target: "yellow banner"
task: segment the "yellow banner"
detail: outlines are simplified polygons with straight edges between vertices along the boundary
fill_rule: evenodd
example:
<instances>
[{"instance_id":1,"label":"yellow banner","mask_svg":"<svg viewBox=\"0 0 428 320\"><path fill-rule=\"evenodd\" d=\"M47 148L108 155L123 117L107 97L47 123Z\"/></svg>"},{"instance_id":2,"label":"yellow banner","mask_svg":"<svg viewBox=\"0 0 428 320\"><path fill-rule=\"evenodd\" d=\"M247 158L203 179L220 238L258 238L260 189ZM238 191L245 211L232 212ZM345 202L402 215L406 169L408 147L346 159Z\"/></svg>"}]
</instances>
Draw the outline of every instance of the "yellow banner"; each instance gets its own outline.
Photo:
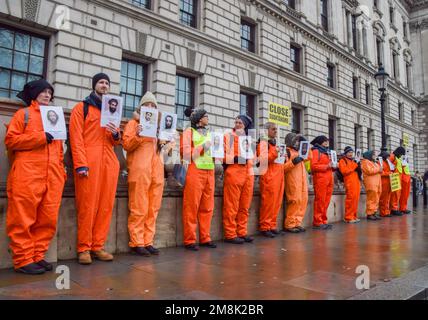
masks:
<instances>
[{"instance_id":1,"label":"yellow banner","mask_svg":"<svg viewBox=\"0 0 428 320\"><path fill-rule=\"evenodd\" d=\"M401 185L400 174L398 173L393 173L395 174L391 174L390 177L391 191L394 192L400 190L401 190Z\"/></svg>"},{"instance_id":2,"label":"yellow banner","mask_svg":"<svg viewBox=\"0 0 428 320\"><path fill-rule=\"evenodd\" d=\"M281 105L271 102L270 101L268 106L269 110L269 117L268 121L271 122L275 123L282 126L287 126L289 128L290 124L291 114L290 116L291 109L289 106L285 106Z\"/></svg>"},{"instance_id":3,"label":"yellow banner","mask_svg":"<svg viewBox=\"0 0 428 320\"><path fill-rule=\"evenodd\" d=\"M410 138L408 134L404 133L402 134L403 146L406 147L410 144L409 143Z\"/></svg>"}]
</instances>

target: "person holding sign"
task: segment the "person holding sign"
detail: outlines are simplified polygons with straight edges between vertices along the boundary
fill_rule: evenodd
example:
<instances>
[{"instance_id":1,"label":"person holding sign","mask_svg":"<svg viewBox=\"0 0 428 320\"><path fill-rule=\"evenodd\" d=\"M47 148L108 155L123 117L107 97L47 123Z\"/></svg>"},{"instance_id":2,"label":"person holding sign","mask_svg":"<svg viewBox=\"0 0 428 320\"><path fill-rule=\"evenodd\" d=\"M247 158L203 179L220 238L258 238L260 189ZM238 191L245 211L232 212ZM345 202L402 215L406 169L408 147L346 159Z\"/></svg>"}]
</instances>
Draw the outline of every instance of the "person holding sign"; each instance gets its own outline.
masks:
<instances>
[{"instance_id":1,"label":"person holding sign","mask_svg":"<svg viewBox=\"0 0 428 320\"><path fill-rule=\"evenodd\" d=\"M396 148L392 154L390 155L389 160L392 164L395 169L394 169L392 173L398 173L399 177L400 181L401 180L402 170L403 172L401 161L401 157L405 155L407 153L406 152L405 148L400 146L400 147ZM400 216L404 215L400 212L399 207L399 205L401 193L401 187L399 190L391 192L390 201L390 206L391 214L395 216Z\"/></svg>"},{"instance_id":2,"label":"person holding sign","mask_svg":"<svg viewBox=\"0 0 428 320\"><path fill-rule=\"evenodd\" d=\"M130 238L129 245L133 253L143 256L158 255L160 251L152 245L155 233L157 216L161 206L164 184L164 164L160 154L166 150L161 148L157 138L141 136L143 127L140 123L140 117L141 107L148 108L156 110L158 106L155 96L150 92L146 92L139 105L133 113L133 119L128 122L125 127L123 137L123 147L127 153L128 183L129 204L128 229ZM172 148L173 144L168 143L168 148ZM145 115L147 120L148 110Z\"/></svg>"},{"instance_id":3,"label":"person holding sign","mask_svg":"<svg viewBox=\"0 0 428 320\"><path fill-rule=\"evenodd\" d=\"M409 166L408 157L407 153L403 158L404 158L401 162L402 169L401 180L401 190L399 204L399 211L403 214L410 214L413 212L407 209L408 198L409 198L411 187L411 174Z\"/></svg>"},{"instance_id":4,"label":"person holding sign","mask_svg":"<svg viewBox=\"0 0 428 320\"><path fill-rule=\"evenodd\" d=\"M280 232L276 229L277 216L282 204L284 189L284 168L283 164L275 163L275 161L278 157L279 153L279 148L276 141L277 131L278 129L275 123L268 122L263 126L267 131L268 136L260 138L257 148L257 155L259 159L264 158L264 160L268 165L267 171L260 176L260 184L261 202L259 220L259 230L264 236L272 237Z\"/></svg>"},{"instance_id":5,"label":"person holding sign","mask_svg":"<svg viewBox=\"0 0 428 320\"><path fill-rule=\"evenodd\" d=\"M345 188L346 193L345 208L345 214L344 221L348 223L356 223L360 221L357 217L358 206L360 195L361 190L360 181L358 173L360 166L354 158L354 151L351 146L347 146L344 150L344 155L338 164L339 170L343 177Z\"/></svg>"},{"instance_id":6,"label":"person holding sign","mask_svg":"<svg viewBox=\"0 0 428 320\"><path fill-rule=\"evenodd\" d=\"M381 177L381 183L382 185L381 190L381 194L379 202L379 209L381 217L391 217L390 207L389 202L390 204L391 184L390 179L391 169L388 158L389 158L389 153L384 151L380 153L379 157L382 158L383 162Z\"/></svg>"},{"instance_id":7,"label":"person holding sign","mask_svg":"<svg viewBox=\"0 0 428 320\"><path fill-rule=\"evenodd\" d=\"M376 214L378 209L382 186L381 181L381 173L383 172L383 168L376 162L375 156L373 151L367 151L363 153L363 158L361 161L361 166L363 174L363 179L364 185L366 192L366 209L367 219L372 221L377 220L381 220L381 218Z\"/></svg>"},{"instance_id":8,"label":"person holding sign","mask_svg":"<svg viewBox=\"0 0 428 320\"><path fill-rule=\"evenodd\" d=\"M254 175L252 167L253 163L251 159L242 158L239 153L239 137L248 136L248 130L252 128L252 119L246 115L239 115L235 120L235 126L231 133L225 135L224 140L225 148L225 158L226 168L224 171L224 191L223 214L223 224L224 228L225 242L235 244L241 244L245 242L252 242L253 238L247 235L247 227L249 211L253 195Z\"/></svg>"},{"instance_id":9,"label":"person holding sign","mask_svg":"<svg viewBox=\"0 0 428 320\"><path fill-rule=\"evenodd\" d=\"M75 195L78 223L78 242L77 247L79 264L92 264L91 254L97 259L103 261L112 261L114 256L104 250L104 246L108 233L114 204L119 173L119 162L114 151L114 146L120 144L120 130L112 123L108 123L105 127L101 127L101 119L102 97L108 94L110 89L110 79L105 73L99 73L92 78L92 93L83 101L79 103L73 108L70 119L70 143L74 167Z\"/></svg>"},{"instance_id":10,"label":"person holding sign","mask_svg":"<svg viewBox=\"0 0 428 320\"><path fill-rule=\"evenodd\" d=\"M199 223L199 245L211 248L216 248L216 244L211 241L210 232L211 223L214 207L214 192L215 188L214 161L210 153L211 141L211 136L210 132L207 128L209 121L207 112L203 109L195 109L187 108L184 114L190 118L191 128L187 128L184 132L180 147L180 152L184 160L189 163L183 193L183 235L184 244L186 249L195 251L200 250L196 244L196 231L198 221Z\"/></svg>"},{"instance_id":11,"label":"person holding sign","mask_svg":"<svg viewBox=\"0 0 428 320\"><path fill-rule=\"evenodd\" d=\"M286 232L297 233L307 231L301 226L306 212L308 200L308 193L307 174L303 157L301 157L298 151L302 142L306 142L306 140L303 136L292 133L288 133L285 139L285 142L287 146L287 160L283 167L284 167L285 190L286 200L286 215L284 223L284 231Z\"/></svg>"},{"instance_id":12,"label":"person holding sign","mask_svg":"<svg viewBox=\"0 0 428 320\"><path fill-rule=\"evenodd\" d=\"M53 98L54 90L51 84L44 80L38 80L27 83L17 97L23 100L28 107L17 110L8 126L5 137L5 144L9 154L14 156L7 182L7 193L8 201L6 221L6 228L10 241L10 246L15 271L27 274L40 274L53 269L52 265L44 260L50 243L56 232L58 213L60 207L63 189L66 178L63 161L63 145L61 140L54 140L52 135L44 131L40 110L40 106L47 106Z\"/></svg>"},{"instance_id":13,"label":"person holding sign","mask_svg":"<svg viewBox=\"0 0 428 320\"><path fill-rule=\"evenodd\" d=\"M314 229L319 229L324 230L332 228L332 225L327 223L327 212L333 191L334 182L333 177L333 170L329 155L329 140L326 136L320 135L310 142L313 145L311 163L311 171L313 175L313 181L315 197L314 201L313 226Z\"/></svg>"}]
</instances>

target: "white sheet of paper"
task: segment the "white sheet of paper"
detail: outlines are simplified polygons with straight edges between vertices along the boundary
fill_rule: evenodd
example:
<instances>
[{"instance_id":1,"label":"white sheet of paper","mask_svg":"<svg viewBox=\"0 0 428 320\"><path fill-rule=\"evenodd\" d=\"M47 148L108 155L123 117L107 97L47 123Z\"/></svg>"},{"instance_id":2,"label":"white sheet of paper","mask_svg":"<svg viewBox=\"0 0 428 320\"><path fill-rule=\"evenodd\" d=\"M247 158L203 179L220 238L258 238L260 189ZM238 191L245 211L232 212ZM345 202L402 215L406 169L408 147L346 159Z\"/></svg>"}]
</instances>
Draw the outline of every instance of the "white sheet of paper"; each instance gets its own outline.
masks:
<instances>
[{"instance_id":1,"label":"white sheet of paper","mask_svg":"<svg viewBox=\"0 0 428 320\"><path fill-rule=\"evenodd\" d=\"M101 127L106 127L107 124L111 122L115 124L116 127L119 127L121 122L122 114L123 102L123 98L119 96L109 95L103 95L102 99L101 118Z\"/></svg>"},{"instance_id":2,"label":"white sheet of paper","mask_svg":"<svg viewBox=\"0 0 428 320\"><path fill-rule=\"evenodd\" d=\"M253 159L254 157L254 153L252 149L252 137L250 136L239 136L239 153L240 157L247 159Z\"/></svg>"},{"instance_id":3,"label":"white sheet of paper","mask_svg":"<svg viewBox=\"0 0 428 320\"><path fill-rule=\"evenodd\" d=\"M305 161L308 157L309 151L309 147L310 145L308 141L302 141L300 142L299 153L299 157L303 158Z\"/></svg>"},{"instance_id":4,"label":"white sheet of paper","mask_svg":"<svg viewBox=\"0 0 428 320\"><path fill-rule=\"evenodd\" d=\"M142 132L141 130L140 136L150 137L155 138L157 137L158 122L158 118L159 112L156 108L141 107L140 112L140 123L142 127Z\"/></svg>"},{"instance_id":5,"label":"white sheet of paper","mask_svg":"<svg viewBox=\"0 0 428 320\"><path fill-rule=\"evenodd\" d=\"M40 106L40 110L44 131L51 134L54 138L54 140L67 140L67 134L63 108L58 106Z\"/></svg>"},{"instance_id":6,"label":"white sheet of paper","mask_svg":"<svg viewBox=\"0 0 428 320\"><path fill-rule=\"evenodd\" d=\"M356 149L355 158L356 161L359 162L361 161L361 149Z\"/></svg>"},{"instance_id":7,"label":"white sheet of paper","mask_svg":"<svg viewBox=\"0 0 428 320\"><path fill-rule=\"evenodd\" d=\"M177 114L170 113L166 112L161 112L160 131L159 135L159 139L162 140L170 141L174 140L176 134L177 118Z\"/></svg>"},{"instance_id":8,"label":"white sheet of paper","mask_svg":"<svg viewBox=\"0 0 428 320\"><path fill-rule=\"evenodd\" d=\"M331 160L333 167L337 167L337 155L336 151L332 150L330 152Z\"/></svg>"},{"instance_id":9,"label":"white sheet of paper","mask_svg":"<svg viewBox=\"0 0 428 320\"><path fill-rule=\"evenodd\" d=\"M284 144L280 144L278 145L279 149L278 156L275 160L274 163L280 164L284 164L286 156L286 145Z\"/></svg>"},{"instance_id":10,"label":"white sheet of paper","mask_svg":"<svg viewBox=\"0 0 428 320\"><path fill-rule=\"evenodd\" d=\"M211 135L211 146L210 150L211 152L211 156L215 158L224 158L224 137L223 133L217 132L212 132Z\"/></svg>"},{"instance_id":11,"label":"white sheet of paper","mask_svg":"<svg viewBox=\"0 0 428 320\"><path fill-rule=\"evenodd\" d=\"M378 157L378 161L381 167L383 168L383 158L382 157Z\"/></svg>"}]
</instances>

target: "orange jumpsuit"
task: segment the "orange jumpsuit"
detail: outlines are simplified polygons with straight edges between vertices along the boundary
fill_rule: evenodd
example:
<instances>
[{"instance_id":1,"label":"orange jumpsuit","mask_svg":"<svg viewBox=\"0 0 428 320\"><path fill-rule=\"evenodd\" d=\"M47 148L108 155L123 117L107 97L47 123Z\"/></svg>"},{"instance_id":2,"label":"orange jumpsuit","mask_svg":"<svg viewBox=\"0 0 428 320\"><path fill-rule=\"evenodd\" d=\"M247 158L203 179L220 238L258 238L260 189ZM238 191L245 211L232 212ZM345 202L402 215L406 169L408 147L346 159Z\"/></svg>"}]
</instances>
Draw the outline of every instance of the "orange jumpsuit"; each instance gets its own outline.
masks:
<instances>
[{"instance_id":1,"label":"orange jumpsuit","mask_svg":"<svg viewBox=\"0 0 428 320\"><path fill-rule=\"evenodd\" d=\"M378 209L380 196L382 191L381 175L379 171L380 169L380 165L372 161L366 159L362 159L361 164L363 175L363 181L367 196L366 199L366 212L367 216L375 214Z\"/></svg>"},{"instance_id":2,"label":"orange jumpsuit","mask_svg":"<svg viewBox=\"0 0 428 320\"><path fill-rule=\"evenodd\" d=\"M308 198L308 194L307 173L304 160L296 165L291 162L295 158L300 154L295 150L291 148L286 148L290 156L284 166L285 191L286 199L286 217L284 223L284 228L289 229L301 226L307 208Z\"/></svg>"},{"instance_id":3,"label":"orange jumpsuit","mask_svg":"<svg viewBox=\"0 0 428 320\"><path fill-rule=\"evenodd\" d=\"M339 169L343 176L346 193L345 208L345 221L350 222L348 221L356 220L357 218L358 205L360 196L361 189L360 182L357 171L358 165L355 161L349 159L345 156L339 161L338 165Z\"/></svg>"},{"instance_id":4,"label":"orange jumpsuit","mask_svg":"<svg viewBox=\"0 0 428 320\"><path fill-rule=\"evenodd\" d=\"M284 189L284 166L275 162L278 156L276 146L270 144L266 141L261 141L257 148L257 154L260 158L264 158L268 165L267 171L260 177L260 183L261 203L259 219L259 227L260 231L267 231L276 229L277 216L282 204ZM260 149L262 150L262 154L260 156ZM260 148L263 143L265 145ZM268 152L263 152L265 150Z\"/></svg>"},{"instance_id":5,"label":"orange jumpsuit","mask_svg":"<svg viewBox=\"0 0 428 320\"><path fill-rule=\"evenodd\" d=\"M129 247L145 247L153 244L153 242L156 226L156 219L161 206L164 183L164 169L163 162L157 150L157 138L141 137L136 135L136 129L139 124L138 120L133 119L129 121L125 127L123 137L123 146L127 153L128 183L129 205L130 213L128 219L128 227L130 238Z\"/></svg>"},{"instance_id":6,"label":"orange jumpsuit","mask_svg":"<svg viewBox=\"0 0 428 320\"><path fill-rule=\"evenodd\" d=\"M10 238L10 246L13 256L14 267L18 269L28 264L44 260L44 256L56 231L58 212L61 203L62 193L66 177L63 162L63 150L62 141L54 140L48 145L43 127L39 106L34 100L28 108L28 124L24 125L24 109L18 110L12 118L5 139L5 145L15 156L7 181L7 190L8 202L6 224L7 233Z\"/></svg>"},{"instance_id":7,"label":"orange jumpsuit","mask_svg":"<svg viewBox=\"0 0 428 320\"><path fill-rule=\"evenodd\" d=\"M313 147L312 151L311 170L313 177L314 191L315 195L314 202L314 207L313 226L319 226L323 224L327 224L327 212L333 191L334 183L333 174L333 170L329 167L330 161L328 154L322 153L317 149Z\"/></svg>"},{"instance_id":8,"label":"orange jumpsuit","mask_svg":"<svg viewBox=\"0 0 428 320\"><path fill-rule=\"evenodd\" d=\"M405 166L402 166L401 183L401 190L399 202L399 211L407 211L407 207L408 199L410 194L411 186L411 177L410 173L406 174L405 170Z\"/></svg>"},{"instance_id":9,"label":"orange jumpsuit","mask_svg":"<svg viewBox=\"0 0 428 320\"><path fill-rule=\"evenodd\" d=\"M83 102L79 102L72 110L70 121L70 140L74 169L81 167L89 167L89 177L80 177L74 170L75 193L78 221L78 238L77 249L79 253L86 251L97 251L103 249L109 230L115 199L119 170L119 163L114 151L114 145L119 144L121 139L115 140L110 132L100 125L101 112L97 107L89 105L87 117L84 121Z\"/></svg>"},{"instance_id":10,"label":"orange jumpsuit","mask_svg":"<svg viewBox=\"0 0 428 320\"><path fill-rule=\"evenodd\" d=\"M390 199L390 210L393 211L398 211L399 209L399 202L401 193L401 189L397 191L391 192ZM393 173L400 173L400 181L401 179L401 174L398 167L398 162L394 154L392 152L389 159L394 165L395 167L395 169Z\"/></svg>"},{"instance_id":11,"label":"orange jumpsuit","mask_svg":"<svg viewBox=\"0 0 428 320\"><path fill-rule=\"evenodd\" d=\"M225 143L226 163L232 163L227 165L227 168L224 173L223 223L224 229L224 235L226 239L232 239L238 237L243 237L247 236L247 227L249 212L253 195L254 177L251 159L245 164L233 163L233 159L239 152L238 137L234 131L226 135L224 139Z\"/></svg>"},{"instance_id":12,"label":"orange jumpsuit","mask_svg":"<svg viewBox=\"0 0 428 320\"><path fill-rule=\"evenodd\" d=\"M390 175L391 171L387 161L384 161L383 166L383 171L381 175L382 190L379 203L380 215L382 216L386 216L390 215L390 211L389 206L391 190Z\"/></svg>"},{"instance_id":13,"label":"orange jumpsuit","mask_svg":"<svg viewBox=\"0 0 428 320\"><path fill-rule=\"evenodd\" d=\"M204 152L201 146L195 146L193 140L192 128L184 130L183 137L180 142L180 151L184 159L193 159L188 167L183 194L183 221L184 245L196 244L196 230L198 222L199 224L199 243L206 243L211 241L210 232L211 223L214 207L215 175L214 169L198 169L194 161L198 155L202 156Z\"/></svg>"}]
</instances>

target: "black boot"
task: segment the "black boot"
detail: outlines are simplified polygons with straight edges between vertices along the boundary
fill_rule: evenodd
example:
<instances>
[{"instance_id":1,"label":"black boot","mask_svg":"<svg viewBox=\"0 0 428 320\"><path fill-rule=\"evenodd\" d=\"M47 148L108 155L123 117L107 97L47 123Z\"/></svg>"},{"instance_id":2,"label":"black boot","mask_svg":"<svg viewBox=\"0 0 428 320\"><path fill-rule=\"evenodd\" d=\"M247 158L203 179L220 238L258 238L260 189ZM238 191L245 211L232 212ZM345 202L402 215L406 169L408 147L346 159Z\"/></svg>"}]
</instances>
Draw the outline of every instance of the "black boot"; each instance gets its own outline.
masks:
<instances>
[{"instance_id":1,"label":"black boot","mask_svg":"<svg viewBox=\"0 0 428 320\"><path fill-rule=\"evenodd\" d=\"M244 240L240 238L236 237L234 238L228 239L224 239L224 242L234 244L243 244L244 242Z\"/></svg>"},{"instance_id":2,"label":"black boot","mask_svg":"<svg viewBox=\"0 0 428 320\"><path fill-rule=\"evenodd\" d=\"M271 231L261 231L260 234L265 237L272 238L276 237L275 236Z\"/></svg>"},{"instance_id":3,"label":"black boot","mask_svg":"<svg viewBox=\"0 0 428 320\"><path fill-rule=\"evenodd\" d=\"M216 248L217 246L216 244L210 241L209 242L201 243L200 244L201 247Z\"/></svg>"},{"instance_id":4,"label":"black boot","mask_svg":"<svg viewBox=\"0 0 428 320\"><path fill-rule=\"evenodd\" d=\"M270 232L275 235L279 235L281 233L279 231L275 229L271 229Z\"/></svg>"},{"instance_id":5,"label":"black boot","mask_svg":"<svg viewBox=\"0 0 428 320\"><path fill-rule=\"evenodd\" d=\"M159 255L160 252L159 249L156 248L151 245L147 246L145 248L150 254L155 255Z\"/></svg>"},{"instance_id":6,"label":"black boot","mask_svg":"<svg viewBox=\"0 0 428 320\"><path fill-rule=\"evenodd\" d=\"M304 232L307 230L305 228L301 226L297 226L296 228L297 228L301 231L299 232Z\"/></svg>"},{"instance_id":7,"label":"black boot","mask_svg":"<svg viewBox=\"0 0 428 320\"><path fill-rule=\"evenodd\" d=\"M188 250L194 251L198 251L199 250L198 245L197 247L194 243L192 244L185 245L185 248Z\"/></svg>"},{"instance_id":8,"label":"black boot","mask_svg":"<svg viewBox=\"0 0 428 320\"><path fill-rule=\"evenodd\" d=\"M31 263L17 269L15 269L16 272L21 273L33 275L41 274L45 273L46 269L41 266L35 263Z\"/></svg>"},{"instance_id":9,"label":"black boot","mask_svg":"<svg viewBox=\"0 0 428 320\"><path fill-rule=\"evenodd\" d=\"M378 220L374 214L373 215L369 215L367 216L367 220L375 221Z\"/></svg>"},{"instance_id":10,"label":"black boot","mask_svg":"<svg viewBox=\"0 0 428 320\"><path fill-rule=\"evenodd\" d=\"M36 264L44 268L46 272L47 271L52 271L53 269L53 265L44 260L42 260L36 263Z\"/></svg>"},{"instance_id":11,"label":"black boot","mask_svg":"<svg viewBox=\"0 0 428 320\"><path fill-rule=\"evenodd\" d=\"M391 215L398 216L403 216L403 215L400 211L396 210L391 210Z\"/></svg>"},{"instance_id":12,"label":"black boot","mask_svg":"<svg viewBox=\"0 0 428 320\"><path fill-rule=\"evenodd\" d=\"M299 233L301 232L300 229L299 229L296 227L292 228L284 228L283 230L284 232L293 233Z\"/></svg>"},{"instance_id":13,"label":"black boot","mask_svg":"<svg viewBox=\"0 0 428 320\"><path fill-rule=\"evenodd\" d=\"M151 255L149 251L144 247L132 247L131 250L132 253L142 256L149 257Z\"/></svg>"},{"instance_id":14,"label":"black boot","mask_svg":"<svg viewBox=\"0 0 428 320\"><path fill-rule=\"evenodd\" d=\"M254 241L254 238L250 236L246 236L242 237L239 237L244 240L244 242L250 243Z\"/></svg>"}]
</instances>

